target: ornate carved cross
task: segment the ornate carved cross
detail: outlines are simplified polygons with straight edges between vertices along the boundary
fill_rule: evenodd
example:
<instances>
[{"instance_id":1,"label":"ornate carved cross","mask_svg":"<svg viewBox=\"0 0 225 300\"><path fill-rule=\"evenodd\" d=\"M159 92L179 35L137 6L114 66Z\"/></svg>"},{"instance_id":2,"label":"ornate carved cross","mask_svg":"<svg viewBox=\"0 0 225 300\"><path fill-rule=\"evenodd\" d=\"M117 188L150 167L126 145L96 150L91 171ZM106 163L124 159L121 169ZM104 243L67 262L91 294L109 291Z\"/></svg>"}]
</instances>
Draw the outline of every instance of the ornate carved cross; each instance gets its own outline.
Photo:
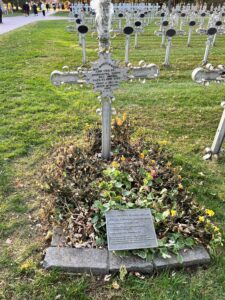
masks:
<instances>
[{"instance_id":1,"label":"ornate carved cross","mask_svg":"<svg viewBox=\"0 0 225 300\"><path fill-rule=\"evenodd\" d=\"M100 93L100 97L102 106L101 112L102 120L102 151L101 155L102 159L109 159L111 154L111 127L112 105L112 100L114 100L113 91L118 88L121 82L136 78L143 78L152 79L159 76L159 70L156 65L152 64L128 68L119 66L119 62L111 58L110 49L110 31L111 19L113 8L110 0L99 0L95 2L96 18L96 23L99 40L99 59L93 63L91 69L83 69L79 67L77 71L67 72L54 71L51 75L51 81L56 86L63 84L92 84L95 91Z\"/></svg>"}]
</instances>

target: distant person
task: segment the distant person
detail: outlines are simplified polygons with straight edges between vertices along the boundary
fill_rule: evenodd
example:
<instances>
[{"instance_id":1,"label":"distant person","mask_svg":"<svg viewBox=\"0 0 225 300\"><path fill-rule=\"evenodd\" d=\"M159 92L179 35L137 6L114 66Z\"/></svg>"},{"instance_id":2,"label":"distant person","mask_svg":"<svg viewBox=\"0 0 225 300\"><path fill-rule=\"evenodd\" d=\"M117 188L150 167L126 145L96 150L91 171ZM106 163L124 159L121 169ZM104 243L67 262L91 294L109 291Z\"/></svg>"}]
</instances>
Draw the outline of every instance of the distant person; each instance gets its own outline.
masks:
<instances>
[{"instance_id":1,"label":"distant person","mask_svg":"<svg viewBox=\"0 0 225 300\"><path fill-rule=\"evenodd\" d=\"M2 19L3 11L1 5L0 6L0 24L4 23L2 21Z\"/></svg>"},{"instance_id":2,"label":"distant person","mask_svg":"<svg viewBox=\"0 0 225 300\"><path fill-rule=\"evenodd\" d=\"M23 10L24 15L26 16L26 4L24 3L22 8Z\"/></svg>"},{"instance_id":3,"label":"distant person","mask_svg":"<svg viewBox=\"0 0 225 300\"><path fill-rule=\"evenodd\" d=\"M37 16L38 16L37 4L35 3L33 3L33 7L32 5L34 15Z\"/></svg>"},{"instance_id":4,"label":"distant person","mask_svg":"<svg viewBox=\"0 0 225 300\"><path fill-rule=\"evenodd\" d=\"M64 10L65 8L65 7L63 3L62 2L61 9Z\"/></svg>"},{"instance_id":5,"label":"distant person","mask_svg":"<svg viewBox=\"0 0 225 300\"><path fill-rule=\"evenodd\" d=\"M30 7L29 6L28 2L26 2L23 7L24 8L24 12L25 16L29 16Z\"/></svg>"},{"instance_id":6,"label":"distant person","mask_svg":"<svg viewBox=\"0 0 225 300\"><path fill-rule=\"evenodd\" d=\"M56 11L56 3L53 2L52 5L54 11Z\"/></svg>"},{"instance_id":7,"label":"distant person","mask_svg":"<svg viewBox=\"0 0 225 300\"><path fill-rule=\"evenodd\" d=\"M49 11L50 7L49 2L48 4L47 2L46 7L47 13Z\"/></svg>"},{"instance_id":8,"label":"distant person","mask_svg":"<svg viewBox=\"0 0 225 300\"><path fill-rule=\"evenodd\" d=\"M46 7L45 3L42 2L41 4L41 8L43 16L45 16Z\"/></svg>"}]
</instances>

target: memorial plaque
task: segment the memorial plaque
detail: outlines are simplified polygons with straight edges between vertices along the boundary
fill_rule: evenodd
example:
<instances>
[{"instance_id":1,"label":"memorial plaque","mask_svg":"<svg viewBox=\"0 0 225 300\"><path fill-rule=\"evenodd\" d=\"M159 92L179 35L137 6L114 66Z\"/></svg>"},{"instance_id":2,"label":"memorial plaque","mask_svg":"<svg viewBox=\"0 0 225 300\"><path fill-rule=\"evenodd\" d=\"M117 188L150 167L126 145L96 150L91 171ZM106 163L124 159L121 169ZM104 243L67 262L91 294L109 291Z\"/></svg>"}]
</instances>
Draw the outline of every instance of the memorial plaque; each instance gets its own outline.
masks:
<instances>
[{"instance_id":1,"label":"memorial plaque","mask_svg":"<svg viewBox=\"0 0 225 300\"><path fill-rule=\"evenodd\" d=\"M108 249L109 251L118 250L126 250L150 248L154 248L158 246L158 244L152 217L150 209L128 209L123 211L119 210L112 210L106 213L106 225L107 231Z\"/></svg>"}]
</instances>

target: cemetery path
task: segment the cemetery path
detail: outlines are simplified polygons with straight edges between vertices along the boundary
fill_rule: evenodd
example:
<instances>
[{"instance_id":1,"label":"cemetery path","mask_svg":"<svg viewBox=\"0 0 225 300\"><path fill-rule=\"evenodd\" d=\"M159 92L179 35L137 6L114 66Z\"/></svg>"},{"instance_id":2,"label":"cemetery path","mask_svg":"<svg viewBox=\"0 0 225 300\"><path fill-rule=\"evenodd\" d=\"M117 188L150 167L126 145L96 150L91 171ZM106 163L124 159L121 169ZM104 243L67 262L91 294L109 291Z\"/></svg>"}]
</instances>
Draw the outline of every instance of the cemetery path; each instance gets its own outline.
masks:
<instances>
[{"instance_id":1,"label":"cemetery path","mask_svg":"<svg viewBox=\"0 0 225 300\"><path fill-rule=\"evenodd\" d=\"M53 15L55 13L51 12L47 13L45 17L44 16L43 17L41 12L40 11L38 16L34 16L32 13L29 17L22 16L12 17L4 17L3 20L3 24L0 24L0 35L16 29L29 24L33 23L37 21L50 20L65 20L69 18L67 17L57 17Z\"/></svg>"}]
</instances>

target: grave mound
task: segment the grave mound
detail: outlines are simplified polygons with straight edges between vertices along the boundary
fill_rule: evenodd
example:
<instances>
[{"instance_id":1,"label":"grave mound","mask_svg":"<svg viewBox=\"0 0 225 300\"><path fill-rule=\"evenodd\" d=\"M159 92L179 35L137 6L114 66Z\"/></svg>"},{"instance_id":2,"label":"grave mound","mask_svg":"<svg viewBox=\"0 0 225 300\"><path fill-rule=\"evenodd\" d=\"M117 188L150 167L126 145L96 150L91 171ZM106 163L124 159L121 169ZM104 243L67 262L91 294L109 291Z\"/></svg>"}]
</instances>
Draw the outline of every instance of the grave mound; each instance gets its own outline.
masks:
<instances>
[{"instance_id":1,"label":"grave mound","mask_svg":"<svg viewBox=\"0 0 225 300\"><path fill-rule=\"evenodd\" d=\"M78 248L107 248L106 220L104 215L111 210L138 209L142 208L151 209L158 242L158 248L119 251L119 255L126 255L133 254L145 259L157 254L167 259L172 254L178 255L182 249L194 247L200 245L212 249L221 243L221 232L212 220L214 212L197 204L192 195L183 185L183 180L180 174L180 168L172 166L173 157L165 147L165 141L155 144L141 140L132 143L130 139L133 129L125 114L122 118L118 118L113 121L112 132L112 155L110 161L102 160L99 156L101 149L101 129L97 126L88 130L87 135L87 145L80 147L70 142L55 148L46 161L42 171L42 186L45 192L50 195L43 204L41 210L42 219L48 222L48 230L60 227L63 237L60 246Z\"/></svg>"}]
</instances>

